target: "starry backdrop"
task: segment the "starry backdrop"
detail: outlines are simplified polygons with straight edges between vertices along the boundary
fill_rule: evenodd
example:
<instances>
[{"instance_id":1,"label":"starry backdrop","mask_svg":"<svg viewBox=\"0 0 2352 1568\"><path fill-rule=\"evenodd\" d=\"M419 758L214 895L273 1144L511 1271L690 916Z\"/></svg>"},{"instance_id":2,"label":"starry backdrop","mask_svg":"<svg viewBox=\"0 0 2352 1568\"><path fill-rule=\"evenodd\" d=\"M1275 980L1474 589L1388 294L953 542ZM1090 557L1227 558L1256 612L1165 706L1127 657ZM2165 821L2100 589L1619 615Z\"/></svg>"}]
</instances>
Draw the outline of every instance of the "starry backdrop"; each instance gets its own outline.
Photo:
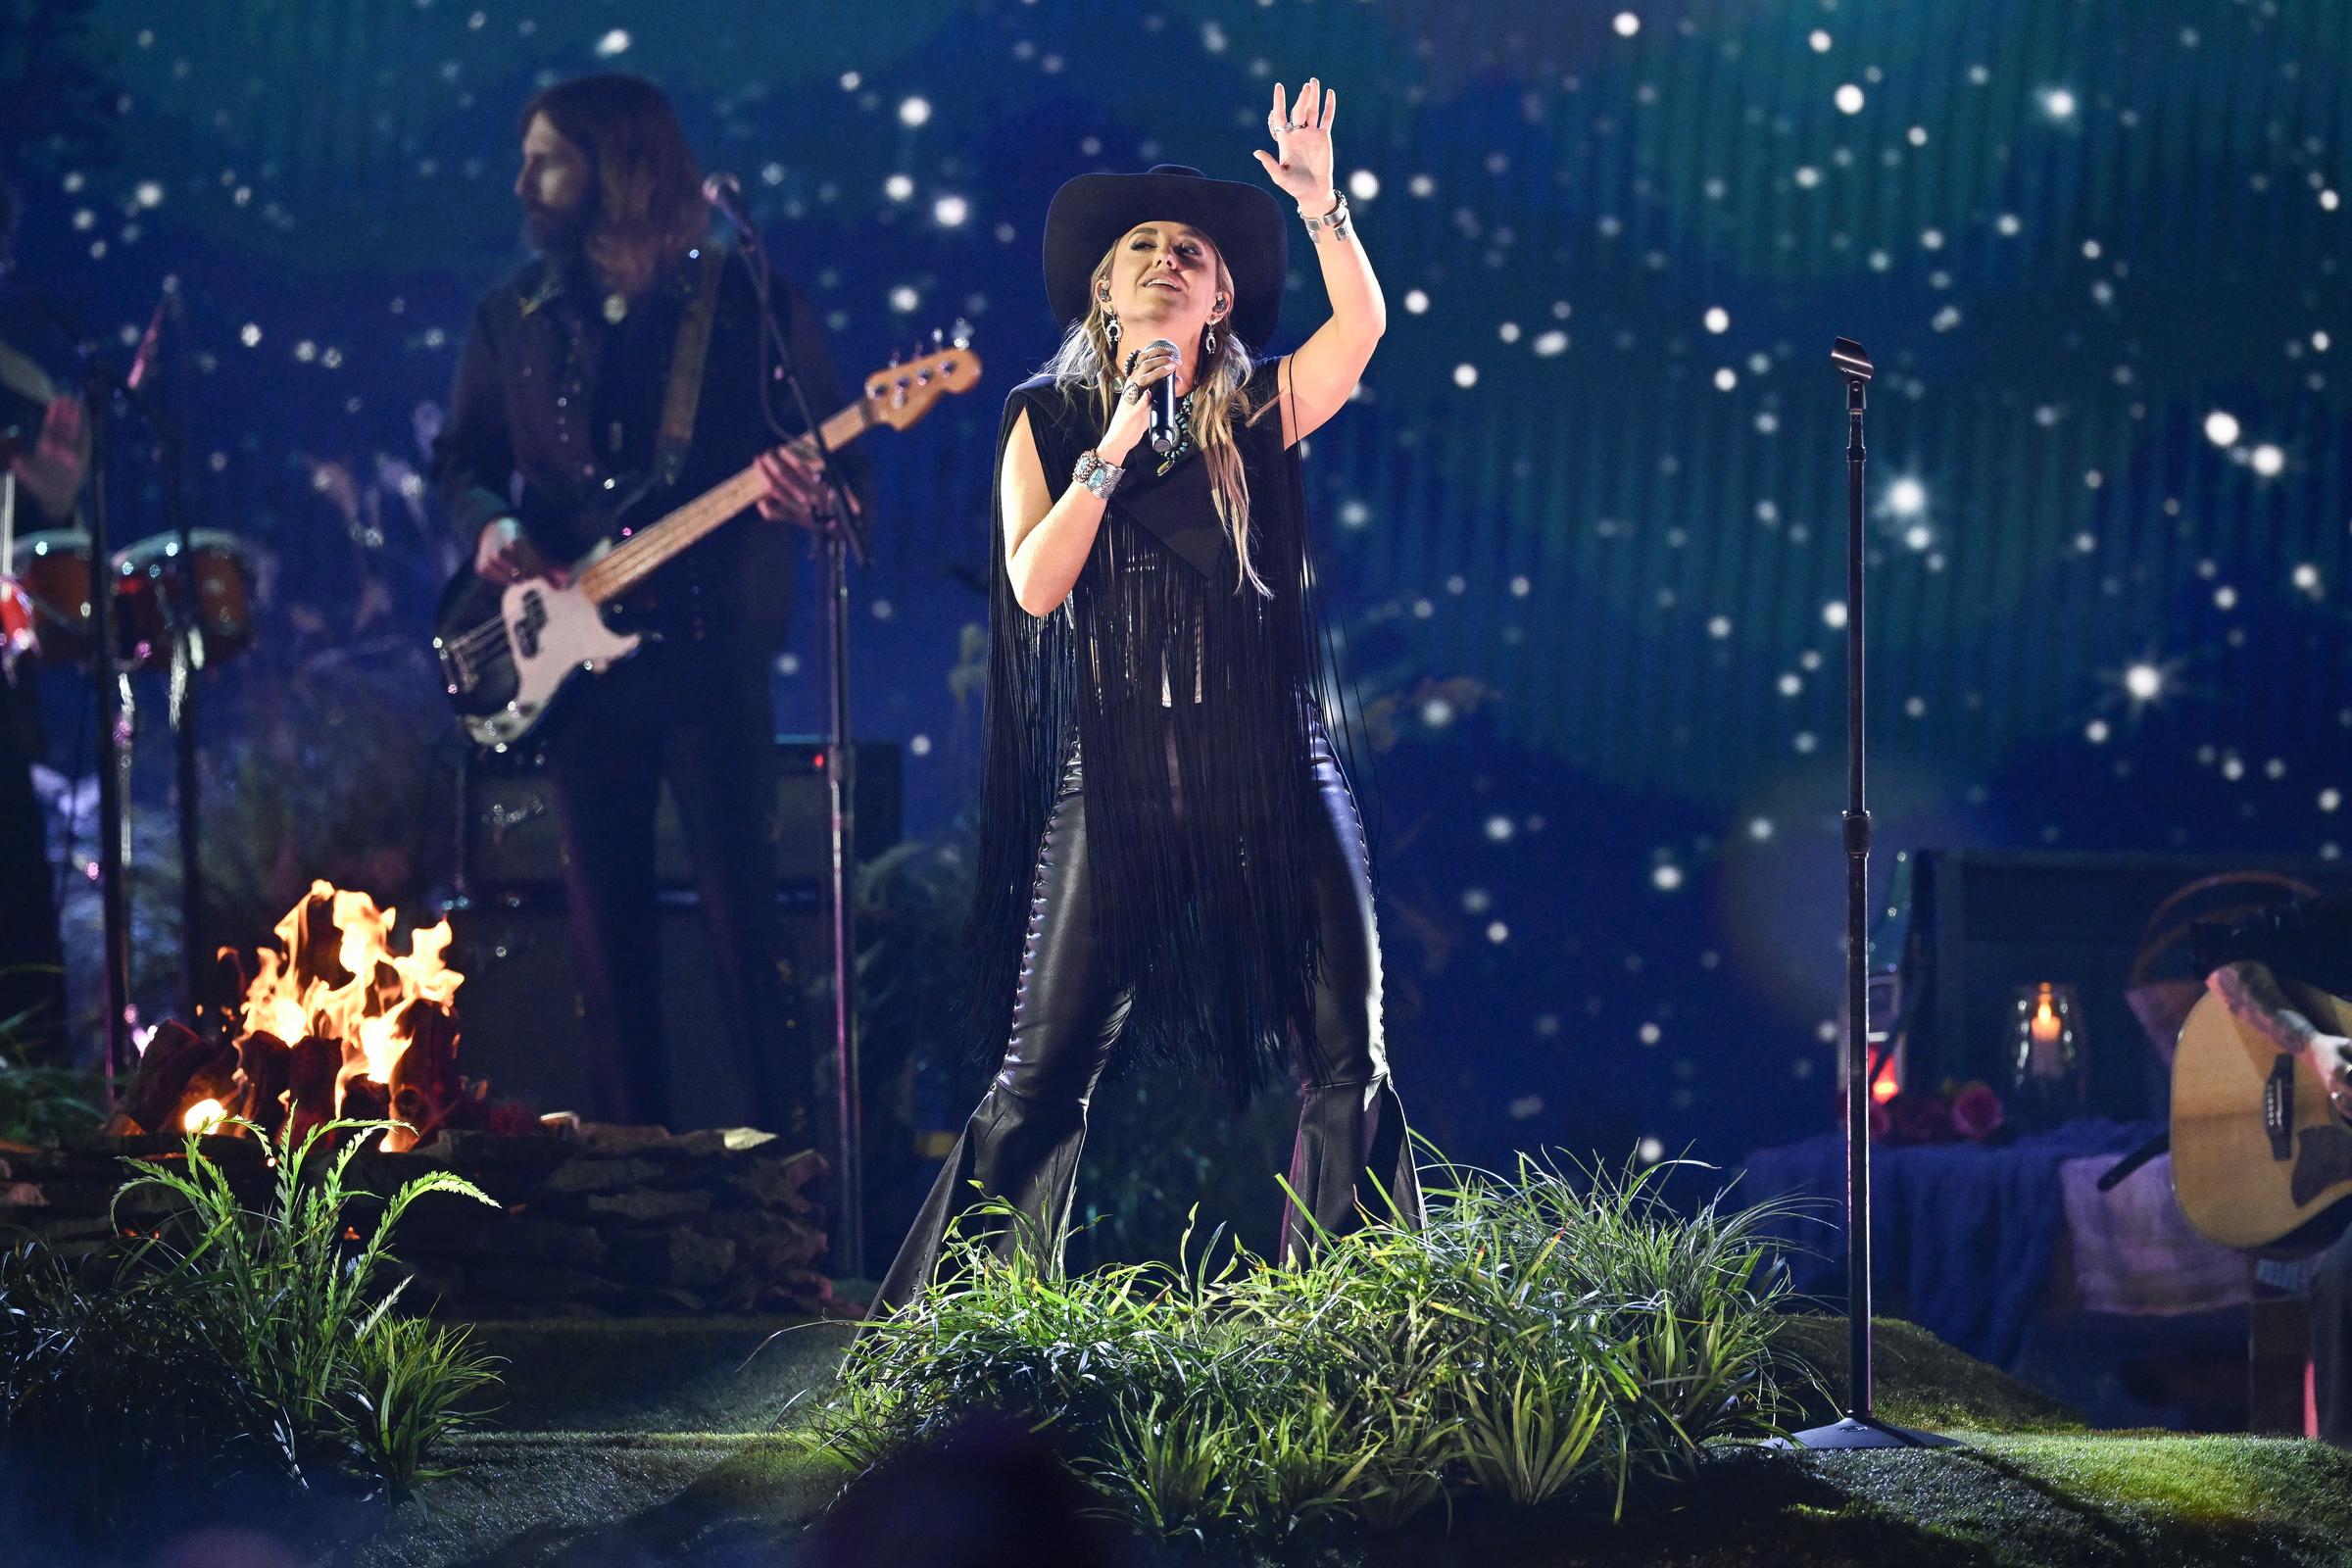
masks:
<instances>
[{"instance_id":1,"label":"starry backdrop","mask_svg":"<svg viewBox=\"0 0 2352 1568\"><path fill-rule=\"evenodd\" d=\"M969 673L998 397L1052 346L1036 258L1048 197L1070 174L1175 160L1247 179L1273 80L1318 75L1339 90L1338 166L1391 301L1391 328L1358 401L1310 444L1320 564L1368 733L1396 1070L1422 1129L1474 1159L1540 1143L1730 1157L1823 1126L1831 1095L1841 920L1843 414L1827 343L1851 334L1874 351L1872 702L1880 844L2339 854L2352 770L2345 275L2352 7L2210 0L1484 0L1473 6L1342 0L902 0L887 6L514 0L5 0L0 6L0 150L26 205L20 268L122 357L170 280L162 392L188 426L197 522L244 534L261 564L264 646L205 675L215 805L302 836L236 790L251 736L294 685L329 710L368 699L376 742L442 759L451 745L417 646L452 547L417 477L471 302L515 257L515 111L540 83L600 67L645 72L671 91L707 167L739 172L777 257L824 311L845 376L958 318L973 323L991 377L886 454L875 562L854 584L858 728L906 746L908 832L950 838L976 789L978 710ZM783 728L813 729L820 668L808 604L775 683ZM123 441L114 473L119 540L164 527L150 455ZM86 726L51 677L52 764L86 774ZM420 852L382 862L403 897L446 889L446 858ZM1317 280L1295 271L1280 350L1321 319ZM143 831L139 897L161 906L165 844ZM158 804L169 769L162 741L142 741L140 799ZM376 808L386 830L447 804L402 798Z\"/></svg>"}]
</instances>

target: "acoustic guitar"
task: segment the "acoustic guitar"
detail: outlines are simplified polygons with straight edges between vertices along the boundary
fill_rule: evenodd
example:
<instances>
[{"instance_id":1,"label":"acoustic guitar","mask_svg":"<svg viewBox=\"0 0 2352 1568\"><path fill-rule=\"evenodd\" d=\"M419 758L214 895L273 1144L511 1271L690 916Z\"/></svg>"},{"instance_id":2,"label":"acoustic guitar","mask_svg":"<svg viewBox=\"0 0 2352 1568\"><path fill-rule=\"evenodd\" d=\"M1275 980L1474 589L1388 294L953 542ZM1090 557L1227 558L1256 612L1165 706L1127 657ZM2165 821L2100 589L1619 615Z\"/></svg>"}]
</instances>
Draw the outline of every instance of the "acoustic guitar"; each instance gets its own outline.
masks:
<instances>
[{"instance_id":1,"label":"acoustic guitar","mask_svg":"<svg viewBox=\"0 0 2352 1568\"><path fill-rule=\"evenodd\" d=\"M753 506L765 488L755 465L642 526L631 523L659 503L659 493L647 485L612 486L622 498L589 532L605 533L606 540L570 566L570 581L562 588L543 578L497 586L466 568L446 587L436 612L433 642L449 698L469 737L487 747L511 746L533 730L566 682L579 673L600 673L640 647L644 634L619 625L622 597L677 555ZM978 356L962 342L866 376L860 396L819 425L827 448L838 450L877 426L905 430L922 418L942 396L971 389L982 373ZM792 448L813 456L813 442L803 436Z\"/></svg>"},{"instance_id":2,"label":"acoustic guitar","mask_svg":"<svg viewBox=\"0 0 2352 1568\"><path fill-rule=\"evenodd\" d=\"M2179 1204L2194 1229L2219 1244L2275 1257L2306 1256L2335 1240L2352 1217L2352 1125L2334 1109L2319 1073L2302 1052L2288 1051L2210 992L2193 1006L2180 1037L2173 1067L2171 1128L2173 1180ZM2279 978L2278 990L2321 1030L2337 1036L2352 1033L2352 1002Z\"/></svg>"}]
</instances>

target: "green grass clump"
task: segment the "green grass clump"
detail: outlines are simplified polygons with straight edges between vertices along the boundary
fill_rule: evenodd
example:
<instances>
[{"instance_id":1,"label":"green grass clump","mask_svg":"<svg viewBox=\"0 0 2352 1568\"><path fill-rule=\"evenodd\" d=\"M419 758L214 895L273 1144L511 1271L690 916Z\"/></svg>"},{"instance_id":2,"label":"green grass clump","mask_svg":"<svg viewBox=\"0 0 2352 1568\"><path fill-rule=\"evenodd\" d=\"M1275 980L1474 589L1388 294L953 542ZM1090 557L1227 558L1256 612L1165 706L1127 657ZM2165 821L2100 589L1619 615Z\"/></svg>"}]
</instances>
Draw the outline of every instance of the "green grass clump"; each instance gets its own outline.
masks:
<instances>
[{"instance_id":1,"label":"green grass clump","mask_svg":"<svg viewBox=\"0 0 2352 1568\"><path fill-rule=\"evenodd\" d=\"M1212 1241L1200 1261L1123 1265L1064 1278L1033 1236L1002 1260L978 1237L953 1236L946 1278L854 1345L834 1395L791 1435L855 1478L986 1411L1054 1427L1068 1462L1116 1509L1152 1536L1233 1537L1263 1544L1323 1525L1387 1530L1468 1494L1527 1508L1574 1494L1618 1511L1636 1482L1687 1476L1711 1438L1775 1433L1791 1404L1771 1348L1788 1284L1770 1263L1769 1207L1676 1214L1656 1191L1661 1168L1602 1174L1523 1159L1514 1178L1436 1167L1419 1231L1376 1223L1323 1242L1311 1263L1286 1267ZM991 1227L1022 1223L1000 1204L981 1211Z\"/></svg>"},{"instance_id":2,"label":"green grass clump","mask_svg":"<svg viewBox=\"0 0 2352 1568\"><path fill-rule=\"evenodd\" d=\"M365 1241L351 1225L348 1166L382 1122L335 1122L275 1148L273 1188L265 1209L248 1211L221 1168L189 1137L183 1169L137 1160L113 1203L118 1234L125 1199L163 1197L169 1216L91 1264L75 1265L36 1240L0 1254L0 1455L29 1469L86 1480L85 1513L102 1524L158 1473L200 1485L237 1474L273 1473L301 1487L325 1478L403 1494L442 1473L434 1454L465 1426L497 1374L462 1330L392 1315L405 1284L378 1288L396 1227L412 1202L436 1191L491 1201L455 1173L432 1172L389 1195ZM349 1135L323 1166L312 1160L321 1139Z\"/></svg>"}]
</instances>

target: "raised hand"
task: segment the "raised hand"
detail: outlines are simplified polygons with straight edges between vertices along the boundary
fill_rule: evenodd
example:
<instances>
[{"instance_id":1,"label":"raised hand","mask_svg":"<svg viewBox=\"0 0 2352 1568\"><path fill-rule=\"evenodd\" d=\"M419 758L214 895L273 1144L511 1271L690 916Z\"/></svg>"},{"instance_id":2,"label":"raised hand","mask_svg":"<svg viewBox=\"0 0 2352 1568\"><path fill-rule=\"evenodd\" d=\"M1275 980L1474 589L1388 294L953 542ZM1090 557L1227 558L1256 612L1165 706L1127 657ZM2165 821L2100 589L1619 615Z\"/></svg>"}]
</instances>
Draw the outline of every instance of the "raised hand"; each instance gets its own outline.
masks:
<instances>
[{"instance_id":1,"label":"raised hand","mask_svg":"<svg viewBox=\"0 0 2352 1568\"><path fill-rule=\"evenodd\" d=\"M1298 90L1295 109L1286 107L1286 91L1278 81L1273 88L1268 129L1274 143L1273 154L1260 149L1253 154L1272 180L1298 204L1303 215L1320 218L1331 208L1334 185L1330 128L1336 114L1337 95L1311 76Z\"/></svg>"}]
</instances>

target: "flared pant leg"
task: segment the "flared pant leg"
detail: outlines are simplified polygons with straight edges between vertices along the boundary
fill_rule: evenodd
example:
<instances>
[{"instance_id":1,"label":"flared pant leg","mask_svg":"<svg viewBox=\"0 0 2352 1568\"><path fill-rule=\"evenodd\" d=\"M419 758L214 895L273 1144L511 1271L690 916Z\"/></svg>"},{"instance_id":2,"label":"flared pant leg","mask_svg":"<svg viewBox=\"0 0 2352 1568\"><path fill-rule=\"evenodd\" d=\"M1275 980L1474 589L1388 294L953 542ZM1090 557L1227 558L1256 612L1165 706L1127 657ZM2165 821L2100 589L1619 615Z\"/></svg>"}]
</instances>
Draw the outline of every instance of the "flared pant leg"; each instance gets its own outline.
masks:
<instances>
[{"instance_id":1,"label":"flared pant leg","mask_svg":"<svg viewBox=\"0 0 2352 1568\"><path fill-rule=\"evenodd\" d=\"M877 1314L916 1298L936 1273L946 1233L956 1218L983 1198L1004 1199L1021 1217L1016 1226L965 1227L963 1234L984 1237L1001 1257L1023 1244L1040 1248L1049 1266L1057 1266L1073 1195L1089 1102L1126 1015L1129 997L1107 974L1096 937L1079 766L1074 752L1042 841L1007 1049L1002 1065L951 1152L876 1296Z\"/></svg>"},{"instance_id":2,"label":"flared pant leg","mask_svg":"<svg viewBox=\"0 0 2352 1568\"><path fill-rule=\"evenodd\" d=\"M1318 833L1311 873L1323 948L1314 993L1315 1043L1299 1049L1300 1113L1288 1178L1282 1228L1285 1260L1300 1262L1322 1235L1338 1236L1355 1228L1365 1215L1415 1228L1421 1223L1422 1201L1409 1134L1386 1060L1381 967L1366 840L1356 803L1320 725L1312 737Z\"/></svg>"}]
</instances>

